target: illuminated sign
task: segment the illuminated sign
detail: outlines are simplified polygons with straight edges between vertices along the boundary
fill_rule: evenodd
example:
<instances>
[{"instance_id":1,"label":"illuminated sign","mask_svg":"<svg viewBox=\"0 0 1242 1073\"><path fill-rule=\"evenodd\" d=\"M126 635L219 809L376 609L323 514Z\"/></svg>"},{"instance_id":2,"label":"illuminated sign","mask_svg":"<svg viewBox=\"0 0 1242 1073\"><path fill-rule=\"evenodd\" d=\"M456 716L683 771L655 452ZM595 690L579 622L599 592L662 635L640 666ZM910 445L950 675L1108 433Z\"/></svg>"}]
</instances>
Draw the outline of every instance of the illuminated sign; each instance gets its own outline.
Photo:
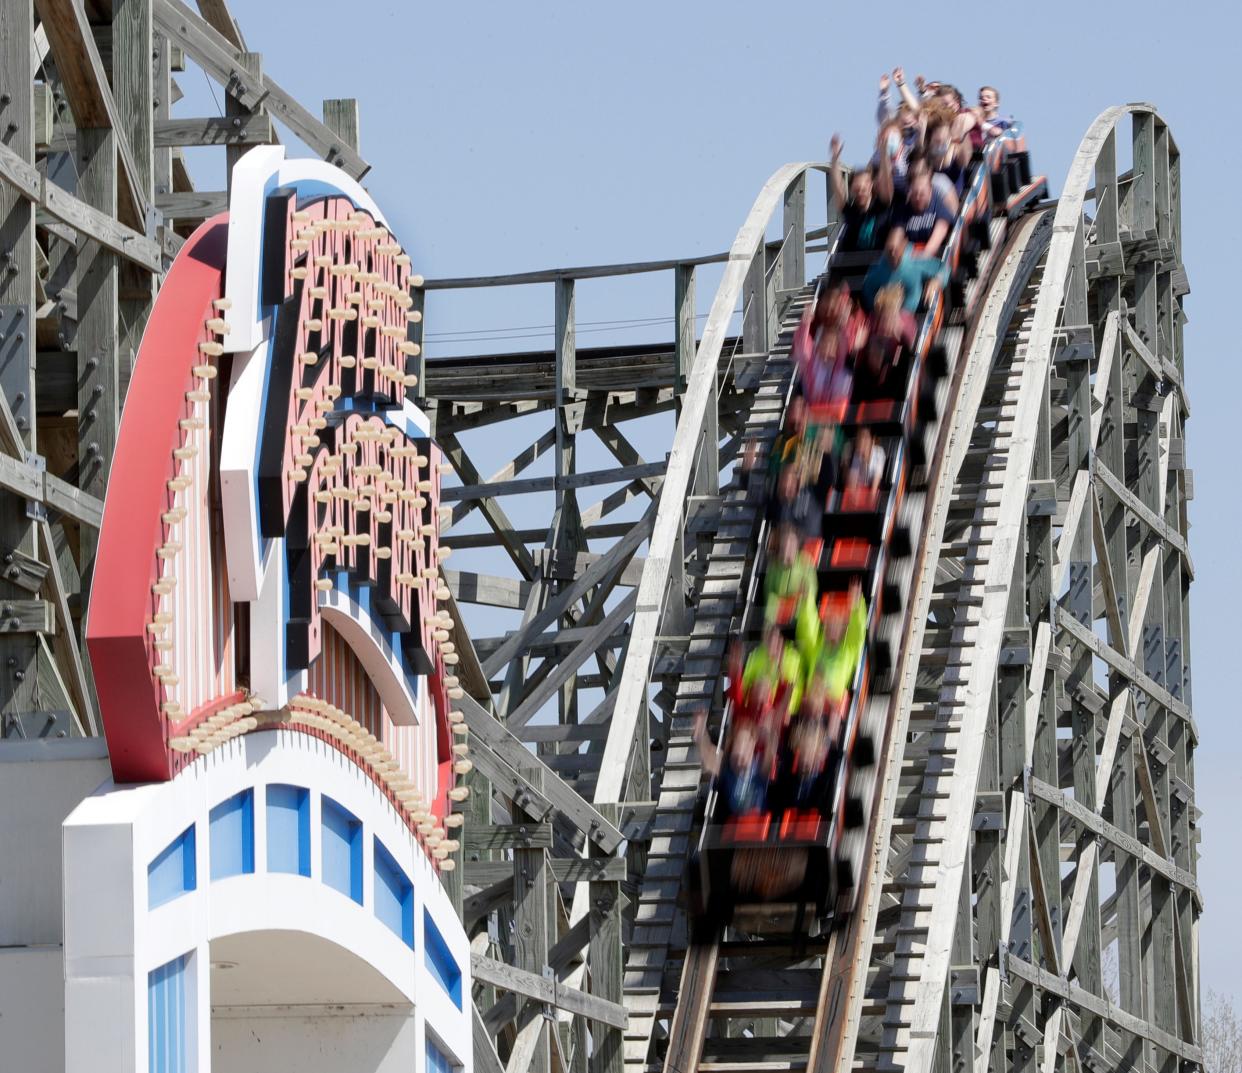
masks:
<instances>
[{"instance_id":1,"label":"illuminated sign","mask_svg":"<svg viewBox=\"0 0 1242 1073\"><path fill-rule=\"evenodd\" d=\"M276 726L317 735L345 752L372 775L439 858L448 796L465 796L453 779L468 770L463 725L448 705L459 693L439 565L439 485L442 462L425 416L413 401L418 362L410 260L366 192L332 166L316 161L285 161L281 147L258 147L235 166L229 212L204 223L180 250L157 297L137 358L120 428L97 554L87 638L116 781L165 781L198 755L243 732Z\"/></svg>"}]
</instances>

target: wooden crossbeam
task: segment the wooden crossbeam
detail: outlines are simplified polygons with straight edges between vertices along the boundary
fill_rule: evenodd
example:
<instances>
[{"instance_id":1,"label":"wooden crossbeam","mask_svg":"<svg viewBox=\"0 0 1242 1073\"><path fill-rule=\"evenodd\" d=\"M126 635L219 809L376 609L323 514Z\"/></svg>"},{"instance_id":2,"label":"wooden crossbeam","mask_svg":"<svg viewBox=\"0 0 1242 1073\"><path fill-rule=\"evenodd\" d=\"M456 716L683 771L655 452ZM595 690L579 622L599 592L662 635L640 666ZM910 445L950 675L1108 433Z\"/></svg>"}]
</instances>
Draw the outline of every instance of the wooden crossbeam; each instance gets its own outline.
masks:
<instances>
[{"instance_id":1,"label":"wooden crossbeam","mask_svg":"<svg viewBox=\"0 0 1242 1073\"><path fill-rule=\"evenodd\" d=\"M0 144L0 176L51 217L141 267L155 273L162 272L162 250L159 243L99 210L93 208L50 181L33 166L28 164L4 145Z\"/></svg>"},{"instance_id":2,"label":"wooden crossbeam","mask_svg":"<svg viewBox=\"0 0 1242 1073\"><path fill-rule=\"evenodd\" d=\"M1042 990L1058 996L1075 1006L1090 1012L1119 1029L1151 1042L1172 1054L1191 1062L1202 1064L1202 1052L1200 1048L1156 1027L1149 1022L1125 1011L1108 1000L1100 997L1050 972L1006 952L1005 957L1006 971Z\"/></svg>"},{"instance_id":3,"label":"wooden crossbeam","mask_svg":"<svg viewBox=\"0 0 1242 1073\"><path fill-rule=\"evenodd\" d=\"M625 840L623 833L545 764L502 724L467 694L456 702L462 709L474 740L473 747L478 749L480 741L514 771L519 779L534 791L524 770L537 769L542 773L542 795L576 830L606 853L613 853Z\"/></svg>"},{"instance_id":4,"label":"wooden crossbeam","mask_svg":"<svg viewBox=\"0 0 1242 1073\"><path fill-rule=\"evenodd\" d=\"M1155 872L1199 898L1199 891L1195 877L1121 829L1085 807L1059 789L1032 776L1029 782L1032 796L1056 806L1082 826L1119 849L1144 863Z\"/></svg>"},{"instance_id":5,"label":"wooden crossbeam","mask_svg":"<svg viewBox=\"0 0 1242 1073\"><path fill-rule=\"evenodd\" d=\"M145 234L147 226L147 205L126 126L120 119L109 81L81 0L35 0L35 6L46 34L59 76L78 128L112 128L115 138L118 163L117 210L121 222Z\"/></svg>"},{"instance_id":6,"label":"wooden crossbeam","mask_svg":"<svg viewBox=\"0 0 1242 1073\"><path fill-rule=\"evenodd\" d=\"M291 95L265 74L256 77L247 72L241 62L241 50L209 23L178 0L154 0L154 17L156 29L177 43L242 105L251 109L260 104L277 120L283 123L313 150L330 162L338 164L354 179L362 178L371 167L356 150L317 119Z\"/></svg>"},{"instance_id":7,"label":"wooden crossbeam","mask_svg":"<svg viewBox=\"0 0 1242 1073\"><path fill-rule=\"evenodd\" d=\"M543 704L553 697L558 689L576 673L578 667L597 651L600 643L604 638L612 636L631 615L636 604L637 594L631 591L597 624L586 628L586 634L569 653L558 660L555 668L541 685L529 693L518 706L507 714L507 723L516 729L524 725L539 709Z\"/></svg>"},{"instance_id":8,"label":"wooden crossbeam","mask_svg":"<svg viewBox=\"0 0 1242 1073\"><path fill-rule=\"evenodd\" d=\"M450 533L441 536L440 543L445 546L457 549L496 547L502 541L493 533L463 534ZM584 527L585 540L605 540L625 536L632 528L632 522L597 523ZM542 543L548 533L546 528L512 529L512 535L523 544ZM587 512L583 511L584 519Z\"/></svg>"},{"instance_id":9,"label":"wooden crossbeam","mask_svg":"<svg viewBox=\"0 0 1242 1073\"><path fill-rule=\"evenodd\" d=\"M627 862L621 858L562 858L550 857L548 863L552 878L559 883L585 883L595 881L624 881L627 876ZM487 889L507 879L511 881L513 874L512 861L467 861L465 879L466 884Z\"/></svg>"},{"instance_id":10,"label":"wooden crossbeam","mask_svg":"<svg viewBox=\"0 0 1242 1073\"><path fill-rule=\"evenodd\" d=\"M193 191L189 192L175 192L156 195L155 202L157 210L166 217L184 222L198 223L227 210L228 206L228 193L224 191Z\"/></svg>"},{"instance_id":11,"label":"wooden crossbeam","mask_svg":"<svg viewBox=\"0 0 1242 1073\"><path fill-rule=\"evenodd\" d=\"M501 496L551 491L562 491L624 481L638 480L663 474L666 463L660 462L582 473L569 473L557 476L520 479L495 483L445 488L441 490L441 501L447 503L490 498Z\"/></svg>"},{"instance_id":12,"label":"wooden crossbeam","mask_svg":"<svg viewBox=\"0 0 1242 1073\"><path fill-rule=\"evenodd\" d=\"M232 46L245 52L246 46L239 26L231 13L225 0L196 0L199 10L208 23L222 35Z\"/></svg>"},{"instance_id":13,"label":"wooden crossbeam","mask_svg":"<svg viewBox=\"0 0 1242 1073\"><path fill-rule=\"evenodd\" d=\"M271 144L276 136L271 118L266 112L244 116L232 117L177 118L156 120L154 128L154 143L156 147L170 147Z\"/></svg>"},{"instance_id":14,"label":"wooden crossbeam","mask_svg":"<svg viewBox=\"0 0 1242 1073\"><path fill-rule=\"evenodd\" d=\"M532 582L538 574L533 559L523 543L514 534L514 527L505 511L490 495L468 504L462 502L452 509L451 526L462 520L473 506L480 510L499 542L506 550L524 578ZM457 437L451 434L439 437L441 448L465 485L483 484L477 469ZM506 480L530 464L555 443L555 430L552 430L533 445L517 456L488 483Z\"/></svg>"},{"instance_id":15,"label":"wooden crossbeam","mask_svg":"<svg viewBox=\"0 0 1242 1073\"><path fill-rule=\"evenodd\" d=\"M558 620L572 604L612 574L619 571L651 532L653 513L649 510L643 519L631 526L627 534L595 562L573 583L547 602L544 608L525 622L519 631L483 662L483 669L489 677L507 664L525 645L529 639L540 634L547 627Z\"/></svg>"},{"instance_id":16,"label":"wooden crossbeam","mask_svg":"<svg viewBox=\"0 0 1242 1073\"><path fill-rule=\"evenodd\" d=\"M1193 569L1186 540L1177 530L1170 526L1151 509L1146 505L1101 461L1097 459L1095 466L1097 479L1129 510L1157 536L1179 552L1185 561L1188 572L1193 576Z\"/></svg>"},{"instance_id":17,"label":"wooden crossbeam","mask_svg":"<svg viewBox=\"0 0 1242 1073\"><path fill-rule=\"evenodd\" d=\"M475 954L471 957L471 972L475 980L497 986L601 1023L622 1029L628 1027L628 1012L623 1005L606 1001L551 979L518 969L490 958Z\"/></svg>"},{"instance_id":18,"label":"wooden crossbeam","mask_svg":"<svg viewBox=\"0 0 1242 1073\"><path fill-rule=\"evenodd\" d=\"M1130 659L1119 652L1082 625L1062 608L1057 607L1056 618L1059 628L1064 629L1094 654L1136 685L1153 700L1184 720L1192 722L1190 709L1144 672Z\"/></svg>"}]
</instances>

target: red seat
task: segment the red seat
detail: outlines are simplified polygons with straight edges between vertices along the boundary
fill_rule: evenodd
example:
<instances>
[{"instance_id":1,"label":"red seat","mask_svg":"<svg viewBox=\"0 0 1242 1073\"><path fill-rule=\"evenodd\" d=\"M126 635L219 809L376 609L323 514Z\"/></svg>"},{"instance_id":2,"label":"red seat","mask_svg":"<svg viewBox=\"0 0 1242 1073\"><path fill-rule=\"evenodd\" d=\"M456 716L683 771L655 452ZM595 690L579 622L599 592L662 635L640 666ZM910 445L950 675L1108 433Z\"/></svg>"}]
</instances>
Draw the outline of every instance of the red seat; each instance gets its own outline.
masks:
<instances>
[{"instance_id":1,"label":"red seat","mask_svg":"<svg viewBox=\"0 0 1242 1073\"><path fill-rule=\"evenodd\" d=\"M848 404L848 399L843 397L807 407L807 421L809 425L822 424L840 424L844 419Z\"/></svg>"},{"instance_id":2,"label":"red seat","mask_svg":"<svg viewBox=\"0 0 1242 1073\"><path fill-rule=\"evenodd\" d=\"M845 591L830 591L823 594L820 601L819 611L821 619L825 619L832 610L842 615L847 614L851 608L850 594Z\"/></svg>"},{"instance_id":3,"label":"red seat","mask_svg":"<svg viewBox=\"0 0 1242 1073\"><path fill-rule=\"evenodd\" d=\"M855 419L858 424L863 424L896 421L899 416L899 403L893 400L881 399L857 403L855 414Z\"/></svg>"},{"instance_id":4,"label":"red seat","mask_svg":"<svg viewBox=\"0 0 1242 1073\"><path fill-rule=\"evenodd\" d=\"M724 825L724 836L726 840L736 842L763 841L767 836L770 829L771 819L769 814L756 812L729 818Z\"/></svg>"},{"instance_id":5,"label":"red seat","mask_svg":"<svg viewBox=\"0 0 1242 1073\"><path fill-rule=\"evenodd\" d=\"M858 487L844 490L841 495L840 504L840 510L844 513L874 513L877 509L879 498L879 490L866 487Z\"/></svg>"},{"instance_id":6,"label":"red seat","mask_svg":"<svg viewBox=\"0 0 1242 1073\"><path fill-rule=\"evenodd\" d=\"M872 550L872 545L868 540L861 538L843 538L836 541L833 546L830 558L830 564L833 568L864 570L869 566Z\"/></svg>"},{"instance_id":7,"label":"red seat","mask_svg":"<svg viewBox=\"0 0 1242 1073\"><path fill-rule=\"evenodd\" d=\"M801 841L812 841L817 840L823 819L817 811L811 810L791 810L784 813L781 823L779 832L782 839L791 839Z\"/></svg>"}]
</instances>

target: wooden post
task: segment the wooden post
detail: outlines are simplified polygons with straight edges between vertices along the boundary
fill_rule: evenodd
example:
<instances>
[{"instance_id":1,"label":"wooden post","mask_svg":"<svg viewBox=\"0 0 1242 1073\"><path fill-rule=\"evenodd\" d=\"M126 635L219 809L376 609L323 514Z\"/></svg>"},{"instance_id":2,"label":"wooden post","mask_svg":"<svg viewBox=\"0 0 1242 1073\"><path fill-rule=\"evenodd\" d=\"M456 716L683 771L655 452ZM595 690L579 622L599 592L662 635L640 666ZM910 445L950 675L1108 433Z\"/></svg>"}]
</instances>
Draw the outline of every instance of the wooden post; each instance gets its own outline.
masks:
<instances>
[{"instance_id":1,"label":"wooden post","mask_svg":"<svg viewBox=\"0 0 1242 1073\"><path fill-rule=\"evenodd\" d=\"M760 239L746 275L741 294L744 351L749 354L766 354L768 350L768 319L766 305L767 294L766 277L766 250L764 242Z\"/></svg>"},{"instance_id":2,"label":"wooden post","mask_svg":"<svg viewBox=\"0 0 1242 1073\"><path fill-rule=\"evenodd\" d=\"M546 851L542 848L513 850L514 880L514 963L516 967L542 976L548 969L549 880ZM519 1062L515 1067L515 1071L528 1070L532 1073L550 1073L550 1022L545 1015L548 1011L535 1008L536 1004L529 1001L518 1005L524 1007L526 1016L518 1019L518 1041L515 1045L515 1053L520 1048L530 1055L528 1064ZM542 773L536 768L531 768L529 776L535 789L542 791Z\"/></svg>"},{"instance_id":3,"label":"wooden post","mask_svg":"<svg viewBox=\"0 0 1242 1073\"><path fill-rule=\"evenodd\" d=\"M684 392L695 351L697 328L695 286L696 276L696 266L683 264L675 267L675 343L676 365L676 391L679 396Z\"/></svg>"},{"instance_id":4,"label":"wooden post","mask_svg":"<svg viewBox=\"0 0 1242 1073\"><path fill-rule=\"evenodd\" d=\"M152 0L115 0L113 7L113 42L112 57L114 93L122 132L128 140L135 166L134 178L139 187L141 199L149 205L154 203L154 123L153 98L155 94L153 64ZM118 398L123 401L144 329L154 301L155 281L151 273L125 260L119 265L121 301L119 321Z\"/></svg>"},{"instance_id":5,"label":"wooden post","mask_svg":"<svg viewBox=\"0 0 1242 1073\"><path fill-rule=\"evenodd\" d=\"M592 881L589 886L590 908L590 938L588 952L588 962L591 978L591 993L599 998L623 1004L623 960L620 882L614 881ZM623 1030L599 1024L591 1027L594 1045L590 1061L590 1073L622 1073L624 1067ZM617 805L602 804L599 811L612 823L619 823L621 809Z\"/></svg>"},{"instance_id":6,"label":"wooden post","mask_svg":"<svg viewBox=\"0 0 1242 1073\"><path fill-rule=\"evenodd\" d=\"M322 105L323 124L357 152L360 147L359 112L359 101L353 98L325 99ZM328 160L332 162L331 153Z\"/></svg>"},{"instance_id":7,"label":"wooden post","mask_svg":"<svg viewBox=\"0 0 1242 1073\"><path fill-rule=\"evenodd\" d=\"M35 216L33 204L7 183L0 181L0 335L0 388L16 418L22 446L33 452L37 446L35 432ZM8 129L3 143L30 165L34 164L31 45L34 29L30 0L0 0L3 31L0 35L0 129ZM0 635L0 738L7 734L7 717L36 707L38 637L33 633L4 633ZM0 495L0 558L37 558L36 533L24 499L6 491ZM4 575L0 577L0 597L22 599L30 595Z\"/></svg>"},{"instance_id":8,"label":"wooden post","mask_svg":"<svg viewBox=\"0 0 1242 1073\"><path fill-rule=\"evenodd\" d=\"M1052 933L1050 941L1041 934L1041 950L1045 967L1052 971L1059 965L1061 888L1060 883L1060 826L1058 808L1042 800L1033 800L1030 805L1030 817L1039 859L1031 881L1043 887L1034 894L1045 905ZM1052 514L1037 513L1027 517L1026 585L1029 622L1036 623L1047 619L1052 598L1052 569L1053 565ZM1059 785L1059 772L1057 734L1059 678L1045 675L1045 681L1031 683L1042 694L1037 716L1031 765L1034 776L1051 785ZM1038 435L1031 472L1032 481L1053 479L1052 456L1051 403L1049 384L1044 382L1038 424ZM1055 949L1044 949L1050 943Z\"/></svg>"},{"instance_id":9,"label":"wooden post","mask_svg":"<svg viewBox=\"0 0 1242 1073\"><path fill-rule=\"evenodd\" d=\"M156 122L170 118L172 85L171 80L173 47L166 36L155 34L153 44L153 117ZM153 184L155 195L172 193L172 147L160 147L153 150Z\"/></svg>"},{"instance_id":10,"label":"wooden post","mask_svg":"<svg viewBox=\"0 0 1242 1073\"><path fill-rule=\"evenodd\" d=\"M787 291L799 290L806 282L806 260L805 251L806 241L805 210L807 173L803 171L785 191L783 211L784 251L782 260L783 278L780 286Z\"/></svg>"},{"instance_id":11,"label":"wooden post","mask_svg":"<svg viewBox=\"0 0 1242 1073\"><path fill-rule=\"evenodd\" d=\"M231 86L226 86L225 115L243 121L247 118L263 111L262 105L253 110L241 104L230 90ZM262 61L260 53L242 51L237 61L239 66L257 79L262 76ZM231 191L233 169L238 160L248 151L249 147L229 145L226 149L226 189Z\"/></svg>"},{"instance_id":12,"label":"wooden post","mask_svg":"<svg viewBox=\"0 0 1242 1073\"><path fill-rule=\"evenodd\" d=\"M576 386L575 283L573 279L559 278L554 282L555 292L554 321L555 325L556 406L557 419L556 474L563 477L574 472L575 437L576 426L570 423L566 409L575 397ZM567 491L558 487L555 494L555 500L558 511L562 507Z\"/></svg>"},{"instance_id":13,"label":"wooden post","mask_svg":"<svg viewBox=\"0 0 1242 1073\"><path fill-rule=\"evenodd\" d=\"M118 257L96 242L87 240L79 252L76 276L79 320L76 338L78 373L78 449L79 487L102 500L116 441L120 407L118 365ZM79 181L78 195L85 203L113 218L117 212L117 166L116 133L110 128L78 128L75 148ZM99 534L84 527L81 540L82 591L87 591Z\"/></svg>"},{"instance_id":14,"label":"wooden post","mask_svg":"<svg viewBox=\"0 0 1242 1073\"><path fill-rule=\"evenodd\" d=\"M1085 649L1079 649L1066 676L1066 691L1070 699L1072 734L1070 746L1074 799L1093 812L1100 811L1096 782L1096 760L1099 738L1095 711L1084 702L1082 691L1093 683L1092 657ZM1088 480L1094 451L1092 424L1091 357L1100 367L1106 312L1093 326L1094 344L1089 355L1075 350L1074 359L1061 363L1069 406L1067 418L1067 463L1069 472ZM1098 844L1088 832L1081 832L1077 849L1077 867L1089 869L1083 912L1070 966L1062 956L1061 972L1075 971L1081 986L1100 997L1102 993ZM1090 502L1081 515L1070 549L1068 613L1090 630L1094 616L1093 532L1095 527L1095 490L1088 488ZM1076 233L1071 284L1066 295L1066 322L1076 325L1090 323L1083 230L1081 222ZM1103 1053L1102 1021L1084 1009L1080 1011L1080 1032L1084 1051ZM1117 638L1110 638L1115 646L1125 643Z\"/></svg>"},{"instance_id":15,"label":"wooden post","mask_svg":"<svg viewBox=\"0 0 1242 1073\"><path fill-rule=\"evenodd\" d=\"M1025 714L1028 685L1028 667L1022 664L1000 666L997 671L998 738L1000 753L1000 784L1005 799L1010 800L1011 791L1022 788L1025 762ZM1031 872L1027 837L1018 824L1018 830L1006 832L1006 850L1011 839L1020 838L1016 873L1004 878L1015 887L1011 919L1000 923L1009 927L1008 953L1024 961L1032 959L1032 936ZM1036 1006L1033 988L1026 981L1014 980L1010 986L1011 1013L1004 1036L1013 1054L1012 1068L1030 1073L1035 1069L1034 1041ZM1005 629L1015 635L1025 629L1027 646L1033 644L1027 617L1025 585L1026 563L1026 519L1024 514L1014 560L1014 575L1005 620Z\"/></svg>"}]
</instances>

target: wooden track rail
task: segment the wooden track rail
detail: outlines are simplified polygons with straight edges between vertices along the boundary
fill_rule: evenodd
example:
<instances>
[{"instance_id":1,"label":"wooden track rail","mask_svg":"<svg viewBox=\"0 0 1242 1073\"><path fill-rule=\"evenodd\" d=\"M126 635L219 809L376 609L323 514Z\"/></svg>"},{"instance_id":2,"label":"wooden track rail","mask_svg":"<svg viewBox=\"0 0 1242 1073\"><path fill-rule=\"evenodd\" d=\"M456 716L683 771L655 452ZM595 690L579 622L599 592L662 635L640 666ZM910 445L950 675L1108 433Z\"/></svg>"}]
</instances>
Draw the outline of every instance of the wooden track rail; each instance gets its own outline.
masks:
<instances>
[{"instance_id":1,"label":"wooden track rail","mask_svg":"<svg viewBox=\"0 0 1242 1073\"><path fill-rule=\"evenodd\" d=\"M448 585L475 767L457 870L445 877L474 942L475 1066L490 1073L643 1073L663 1061L675 1069L1131 1070L1172 1073L1199 1066L1197 823L1189 641L1186 428L1180 154L1165 122L1149 104L1109 108L1087 130L1036 264L1011 252L1005 293L959 335L965 371L942 386L943 455L918 503L927 537L901 579L913 610L898 639L893 693L865 713L888 737L875 817L860 838L864 894L847 930L797 948L728 934L692 975L709 1005L677 1005L688 935L677 898L699 766L685 739L688 695L718 705L719 656L755 553L734 470L744 442L783 411L782 338L835 231L807 225L807 197L826 165L786 164L766 182L729 250L707 256L429 281L412 296L428 327L420 396L451 466ZM162 275L192 226L227 202L227 190L195 190L182 148L216 146L228 166L251 145L291 136L356 177L364 175L356 101L326 100L316 115L297 102L255 53L221 0L0 0L0 258L0 603L0 735L98 734L91 670L79 647L101 507L131 364ZM437 303L509 286L545 287L549 341L537 352L436 355ZM668 336L645 345L578 346L577 282L652 274L668 276ZM179 81L195 65L223 90L222 116L178 115ZM700 332L697 270L719 264L723 276ZM973 742L936 737L957 700ZM1119 172L1117 140L1129 137L1133 167ZM951 611L977 601L978 621L954 622Z\"/></svg>"}]
</instances>

